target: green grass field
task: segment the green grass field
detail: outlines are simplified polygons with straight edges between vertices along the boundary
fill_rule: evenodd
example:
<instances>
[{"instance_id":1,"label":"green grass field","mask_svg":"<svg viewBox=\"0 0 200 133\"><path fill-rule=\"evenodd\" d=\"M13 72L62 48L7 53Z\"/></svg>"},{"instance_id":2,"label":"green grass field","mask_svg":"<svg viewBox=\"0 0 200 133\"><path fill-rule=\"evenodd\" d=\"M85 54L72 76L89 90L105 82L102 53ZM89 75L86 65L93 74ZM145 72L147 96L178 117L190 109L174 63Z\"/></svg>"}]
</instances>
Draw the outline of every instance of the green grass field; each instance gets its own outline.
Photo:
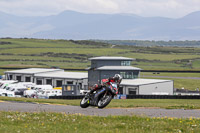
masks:
<instances>
[{"instance_id":1,"label":"green grass field","mask_svg":"<svg viewBox=\"0 0 200 133\"><path fill-rule=\"evenodd\" d=\"M186 79L190 77L195 77L200 78L200 73L166 73L162 72L164 73L159 73L145 72L141 72L141 75L140 73L141 78L159 79L163 79L172 80L174 81L174 88L178 88L180 89L182 88L190 90L196 90L197 87L200 88L200 80L198 79ZM164 77L159 77L159 76L163 76Z\"/></svg>"},{"instance_id":2,"label":"green grass field","mask_svg":"<svg viewBox=\"0 0 200 133\"><path fill-rule=\"evenodd\" d=\"M177 133L184 132L193 132L195 133L200 132L200 124L199 126L200 121L199 119L191 118L186 119L165 117L161 118L160 117L156 118L141 117L135 116L110 116L106 117L90 116L84 116L80 114L69 115L64 113L46 113L48 112L40 113L32 113L10 112L0 112L0 132L5 133L28 133L26 132L33 133L37 132L60 133L70 133L74 132L78 133L82 133L86 132L93 133L97 132L102 133L112 133L110 132L117 133L125 132L129 133L131 132L140 133L144 133L177 132Z\"/></svg>"},{"instance_id":3,"label":"green grass field","mask_svg":"<svg viewBox=\"0 0 200 133\"><path fill-rule=\"evenodd\" d=\"M0 67L15 68L22 68L41 67L46 68L57 67L67 69L84 69L90 67L90 61L87 59L91 57L102 56L122 56L126 57L135 58L136 60L132 62L132 66L138 67L147 70L200 70L200 48L180 47L147 47L116 45L113 48L111 44L100 43L89 41L82 41L60 40L53 40L31 39L0 39L0 42L5 42L0 44ZM170 78L163 78L166 79L174 80L174 84L175 88L183 88L193 90L200 86L199 80L182 79ZM200 73L192 74L163 73L159 76L190 77L200 77ZM0 70L0 75L2 75L5 70ZM151 76L151 73L144 73L144 75Z\"/></svg>"},{"instance_id":4,"label":"green grass field","mask_svg":"<svg viewBox=\"0 0 200 133\"><path fill-rule=\"evenodd\" d=\"M149 47L129 46L115 45L113 48L111 44L100 43L89 41L53 40L31 39L0 39L0 42L5 42L0 45L0 67L36 67L50 67L54 66L62 68L73 68L84 69L91 65L89 60L88 62L88 58L92 57L101 56L121 56L133 58L136 58L136 61L133 61L132 65L143 69L150 70L200 70L200 48L191 48L183 47L185 48L177 47Z\"/></svg>"},{"instance_id":5,"label":"green grass field","mask_svg":"<svg viewBox=\"0 0 200 133\"><path fill-rule=\"evenodd\" d=\"M143 76L163 76L178 77L196 77L200 78L200 73L177 73L163 72L158 72L160 73L154 72L141 72L140 75Z\"/></svg>"},{"instance_id":6,"label":"green grass field","mask_svg":"<svg viewBox=\"0 0 200 133\"><path fill-rule=\"evenodd\" d=\"M98 43L85 41L50 40L34 39L0 39L0 42L5 42L0 44L0 67L19 68L42 67L51 68L49 67L54 67L78 69L84 69L90 66L90 62L87 58L98 56L121 56L133 58L137 60L132 62L132 66L138 67L147 70L200 70L200 48L176 47L143 47L115 45L113 48L111 44ZM146 132L151 133L170 132L193 132L195 133L200 132L200 120L192 118L187 119L167 118L168 117L160 118L154 118L134 116L110 116L106 117L90 116L84 116L81 114L70 115L62 113L49 113L45 112L41 113L0 112L0 133L10 133L15 132L19 133L36 132L54 132L62 133L71 132L100 132L104 133L109 132L130 132L141 133ZM107 108L128 108L147 107L154 108L177 109L200 109L200 100L167 99L135 99L117 100L113 99ZM200 73L162 73L158 74L146 73L142 73L141 76L144 75L148 78L152 76L169 76L173 78L158 78L161 79L167 79L174 80L174 88L183 88L193 90L200 86L199 80L185 79L178 79L172 77L200 77ZM80 100L66 100L44 99L11 98L7 97L0 97L0 100L7 101L17 101L41 103L59 104L79 106ZM2 75L5 70L0 69L0 75Z\"/></svg>"},{"instance_id":7,"label":"green grass field","mask_svg":"<svg viewBox=\"0 0 200 133\"><path fill-rule=\"evenodd\" d=\"M85 132L100 132L104 133L117 132L121 133L122 132L137 132L141 133L170 132L195 132L193 133L200 132L200 118L184 118L162 117L157 117L135 116L136 115L128 116L109 116L105 117L95 116L85 116L81 114L52 113L44 112L37 113L19 112L6 112L0 111L0 132L5 133L12 133L17 132L24 133L31 132L29 133L42 132L54 133L57 132L59 133L72 132L80 133ZM113 99L107 108L128 108L147 107L154 108L177 109L200 109L199 100L169 99L135 99L117 100ZM42 103L59 104L79 106L80 100L66 100L44 99L36 99L18 98L0 97L0 100L7 101L16 101L31 102Z\"/></svg>"}]
</instances>

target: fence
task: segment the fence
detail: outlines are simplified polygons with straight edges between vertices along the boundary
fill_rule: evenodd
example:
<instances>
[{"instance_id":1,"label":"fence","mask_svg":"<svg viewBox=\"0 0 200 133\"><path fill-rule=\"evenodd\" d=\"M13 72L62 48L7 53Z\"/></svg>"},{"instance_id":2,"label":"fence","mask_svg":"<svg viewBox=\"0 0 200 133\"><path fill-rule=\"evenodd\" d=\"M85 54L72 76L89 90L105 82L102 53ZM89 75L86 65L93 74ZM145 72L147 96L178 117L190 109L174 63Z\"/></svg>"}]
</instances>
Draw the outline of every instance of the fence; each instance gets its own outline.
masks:
<instances>
[{"instance_id":1,"label":"fence","mask_svg":"<svg viewBox=\"0 0 200 133\"><path fill-rule=\"evenodd\" d=\"M188 95L189 96L184 95L186 96L174 95L126 95L126 99L200 99L200 96L190 96ZM49 99L81 99L85 96L81 95L76 95L72 96L50 96Z\"/></svg>"}]
</instances>

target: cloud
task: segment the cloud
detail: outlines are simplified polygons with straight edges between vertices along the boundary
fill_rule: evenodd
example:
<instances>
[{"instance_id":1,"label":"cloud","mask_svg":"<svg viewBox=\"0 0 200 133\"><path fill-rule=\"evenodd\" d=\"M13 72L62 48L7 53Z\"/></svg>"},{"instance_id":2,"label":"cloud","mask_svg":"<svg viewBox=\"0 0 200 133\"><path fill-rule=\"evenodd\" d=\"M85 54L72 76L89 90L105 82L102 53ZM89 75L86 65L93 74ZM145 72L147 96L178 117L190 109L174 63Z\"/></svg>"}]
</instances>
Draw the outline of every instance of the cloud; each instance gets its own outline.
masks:
<instances>
[{"instance_id":1,"label":"cloud","mask_svg":"<svg viewBox=\"0 0 200 133\"><path fill-rule=\"evenodd\" d=\"M34 16L42 16L56 14L65 10L70 10L87 13L106 13L110 14L115 13L131 13L143 16L153 16L176 17L180 17L185 15L194 11L200 10L200 1L198 0L1 0L0 3L0 10L7 13L11 13L13 14L29 16L29 15Z\"/></svg>"}]
</instances>

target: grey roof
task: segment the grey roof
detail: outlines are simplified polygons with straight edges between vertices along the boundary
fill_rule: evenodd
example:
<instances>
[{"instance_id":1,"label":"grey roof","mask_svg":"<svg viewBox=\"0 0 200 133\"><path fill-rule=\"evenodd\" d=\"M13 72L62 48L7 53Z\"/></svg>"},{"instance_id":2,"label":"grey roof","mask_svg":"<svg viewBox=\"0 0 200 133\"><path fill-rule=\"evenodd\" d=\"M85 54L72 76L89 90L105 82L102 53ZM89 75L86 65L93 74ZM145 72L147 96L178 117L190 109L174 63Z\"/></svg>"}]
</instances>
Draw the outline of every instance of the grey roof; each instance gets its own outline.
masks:
<instances>
[{"instance_id":1,"label":"grey roof","mask_svg":"<svg viewBox=\"0 0 200 133\"><path fill-rule=\"evenodd\" d=\"M35 77L40 77L53 78L57 78L72 79L83 79L88 78L88 73L80 72L66 72L62 71L64 72L59 72L49 73L45 73L35 74Z\"/></svg>"},{"instance_id":2,"label":"grey roof","mask_svg":"<svg viewBox=\"0 0 200 133\"><path fill-rule=\"evenodd\" d=\"M103 56L99 57L89 58L89 60L130 60L131 61L136 59L123 57L118 57L106 56Z\"/></svg>"},{"instance_id":3,"label":"grey roof","mask_svg":"<svg viewBox=\"0 0 200 133\"><path fill-rule=\"evenodd\" d=\"M55 69L41 68L27 68L29 69L24 69L9 71L4 72L7 73L12 73L27 74L32 74L41 73L50 72L61 71L65 71L61 69Z\"/></svg>"},{"instance_id":4,"label":"grey roof","mask_svg":"<svg viewBox=\"0 0 200 133\"><path fill-rule=\"evenodd\" d=\"M128 66L103 66L96 69L99 70L143 70L141 69L136 67Z\"/></svg>"},{"instance_id":5,"label":"grey roof","mask_svg":"<svg viewBox=\"0 0 200 133\"><path fill-rule=\"evenodd\" d=\"M173 80L167 80L153 79L143 79L137 78L139 79L122 79L121 85L124 85L137 86L150 84L161 83L166 82L170 82Z\"/></svg>"}]
</instances>

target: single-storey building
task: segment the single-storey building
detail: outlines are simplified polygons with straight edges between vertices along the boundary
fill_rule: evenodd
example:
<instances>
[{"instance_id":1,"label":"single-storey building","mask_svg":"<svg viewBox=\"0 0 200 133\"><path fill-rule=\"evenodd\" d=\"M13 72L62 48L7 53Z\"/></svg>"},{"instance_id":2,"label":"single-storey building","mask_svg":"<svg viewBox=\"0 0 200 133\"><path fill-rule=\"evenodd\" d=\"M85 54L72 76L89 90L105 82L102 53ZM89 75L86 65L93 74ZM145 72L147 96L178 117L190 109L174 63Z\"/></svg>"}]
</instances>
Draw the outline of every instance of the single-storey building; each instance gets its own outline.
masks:
<instances>
[{"instance_id":1,"label":"single-storey building","mask_svg":"<svg viewBox=\"0 0 200 133\"><path fill-rule=\"evenodd\" d=\"M63 71L61 72L65 71L61 69L55 69L39 68L30 68L26 69L22 69L18 70L5 71L4 74L5 72L5 76L6 80L16 80L20 82L32 82L36 83L36 81L34 81L34 78L35 74L41 73L56 72Z\"/></svg>"},{"instance_id":2,"label":"single-storey building","mask_svg":"<svg viewBox=\"0 0 200 133\"><path fill-rule=\"evenodd\" d=\"M174 88L173 80L169 80L151 79L143 79L137 78L139 79L123 79L120 85L119 93L121 94L132 95L173 95L173 86Z\"/></svg>"},{"instance_id":3,"label":"single-storey building","mask_svg":"<svg viewBox=\"0 0 200 133\"><path fill-rule=\"evenodd\" d=\"M54 87L60 87L63 85L68 84L79 85L80 87L80 89L87 89L88 79L88 74L83 72L66 72L62 69L57 69L39 68L29 68L27 69L16 70L10 71L6 71L5 74L6 80L16 80L20 82L32 82L37 84L38 85L42 85L49 84L53 86Z\"/></svg>"},{"instance_id":4,"label":"single-storey building","mask_svg":"<svg viewBox=\"0 0 200 133\"><path fill-rule=\"evenodd\" d=\"M75 85L79 85L80 89L87 89L88 79L88 74L83 72L70 72L58 71L60 72L49 73L51 72L47 73L43 73L35 74L34 79L36 82L37 80L36 84L49 84L55 87L61 87L63 85L68 84Z\"/></svg>"}]
</instances>

